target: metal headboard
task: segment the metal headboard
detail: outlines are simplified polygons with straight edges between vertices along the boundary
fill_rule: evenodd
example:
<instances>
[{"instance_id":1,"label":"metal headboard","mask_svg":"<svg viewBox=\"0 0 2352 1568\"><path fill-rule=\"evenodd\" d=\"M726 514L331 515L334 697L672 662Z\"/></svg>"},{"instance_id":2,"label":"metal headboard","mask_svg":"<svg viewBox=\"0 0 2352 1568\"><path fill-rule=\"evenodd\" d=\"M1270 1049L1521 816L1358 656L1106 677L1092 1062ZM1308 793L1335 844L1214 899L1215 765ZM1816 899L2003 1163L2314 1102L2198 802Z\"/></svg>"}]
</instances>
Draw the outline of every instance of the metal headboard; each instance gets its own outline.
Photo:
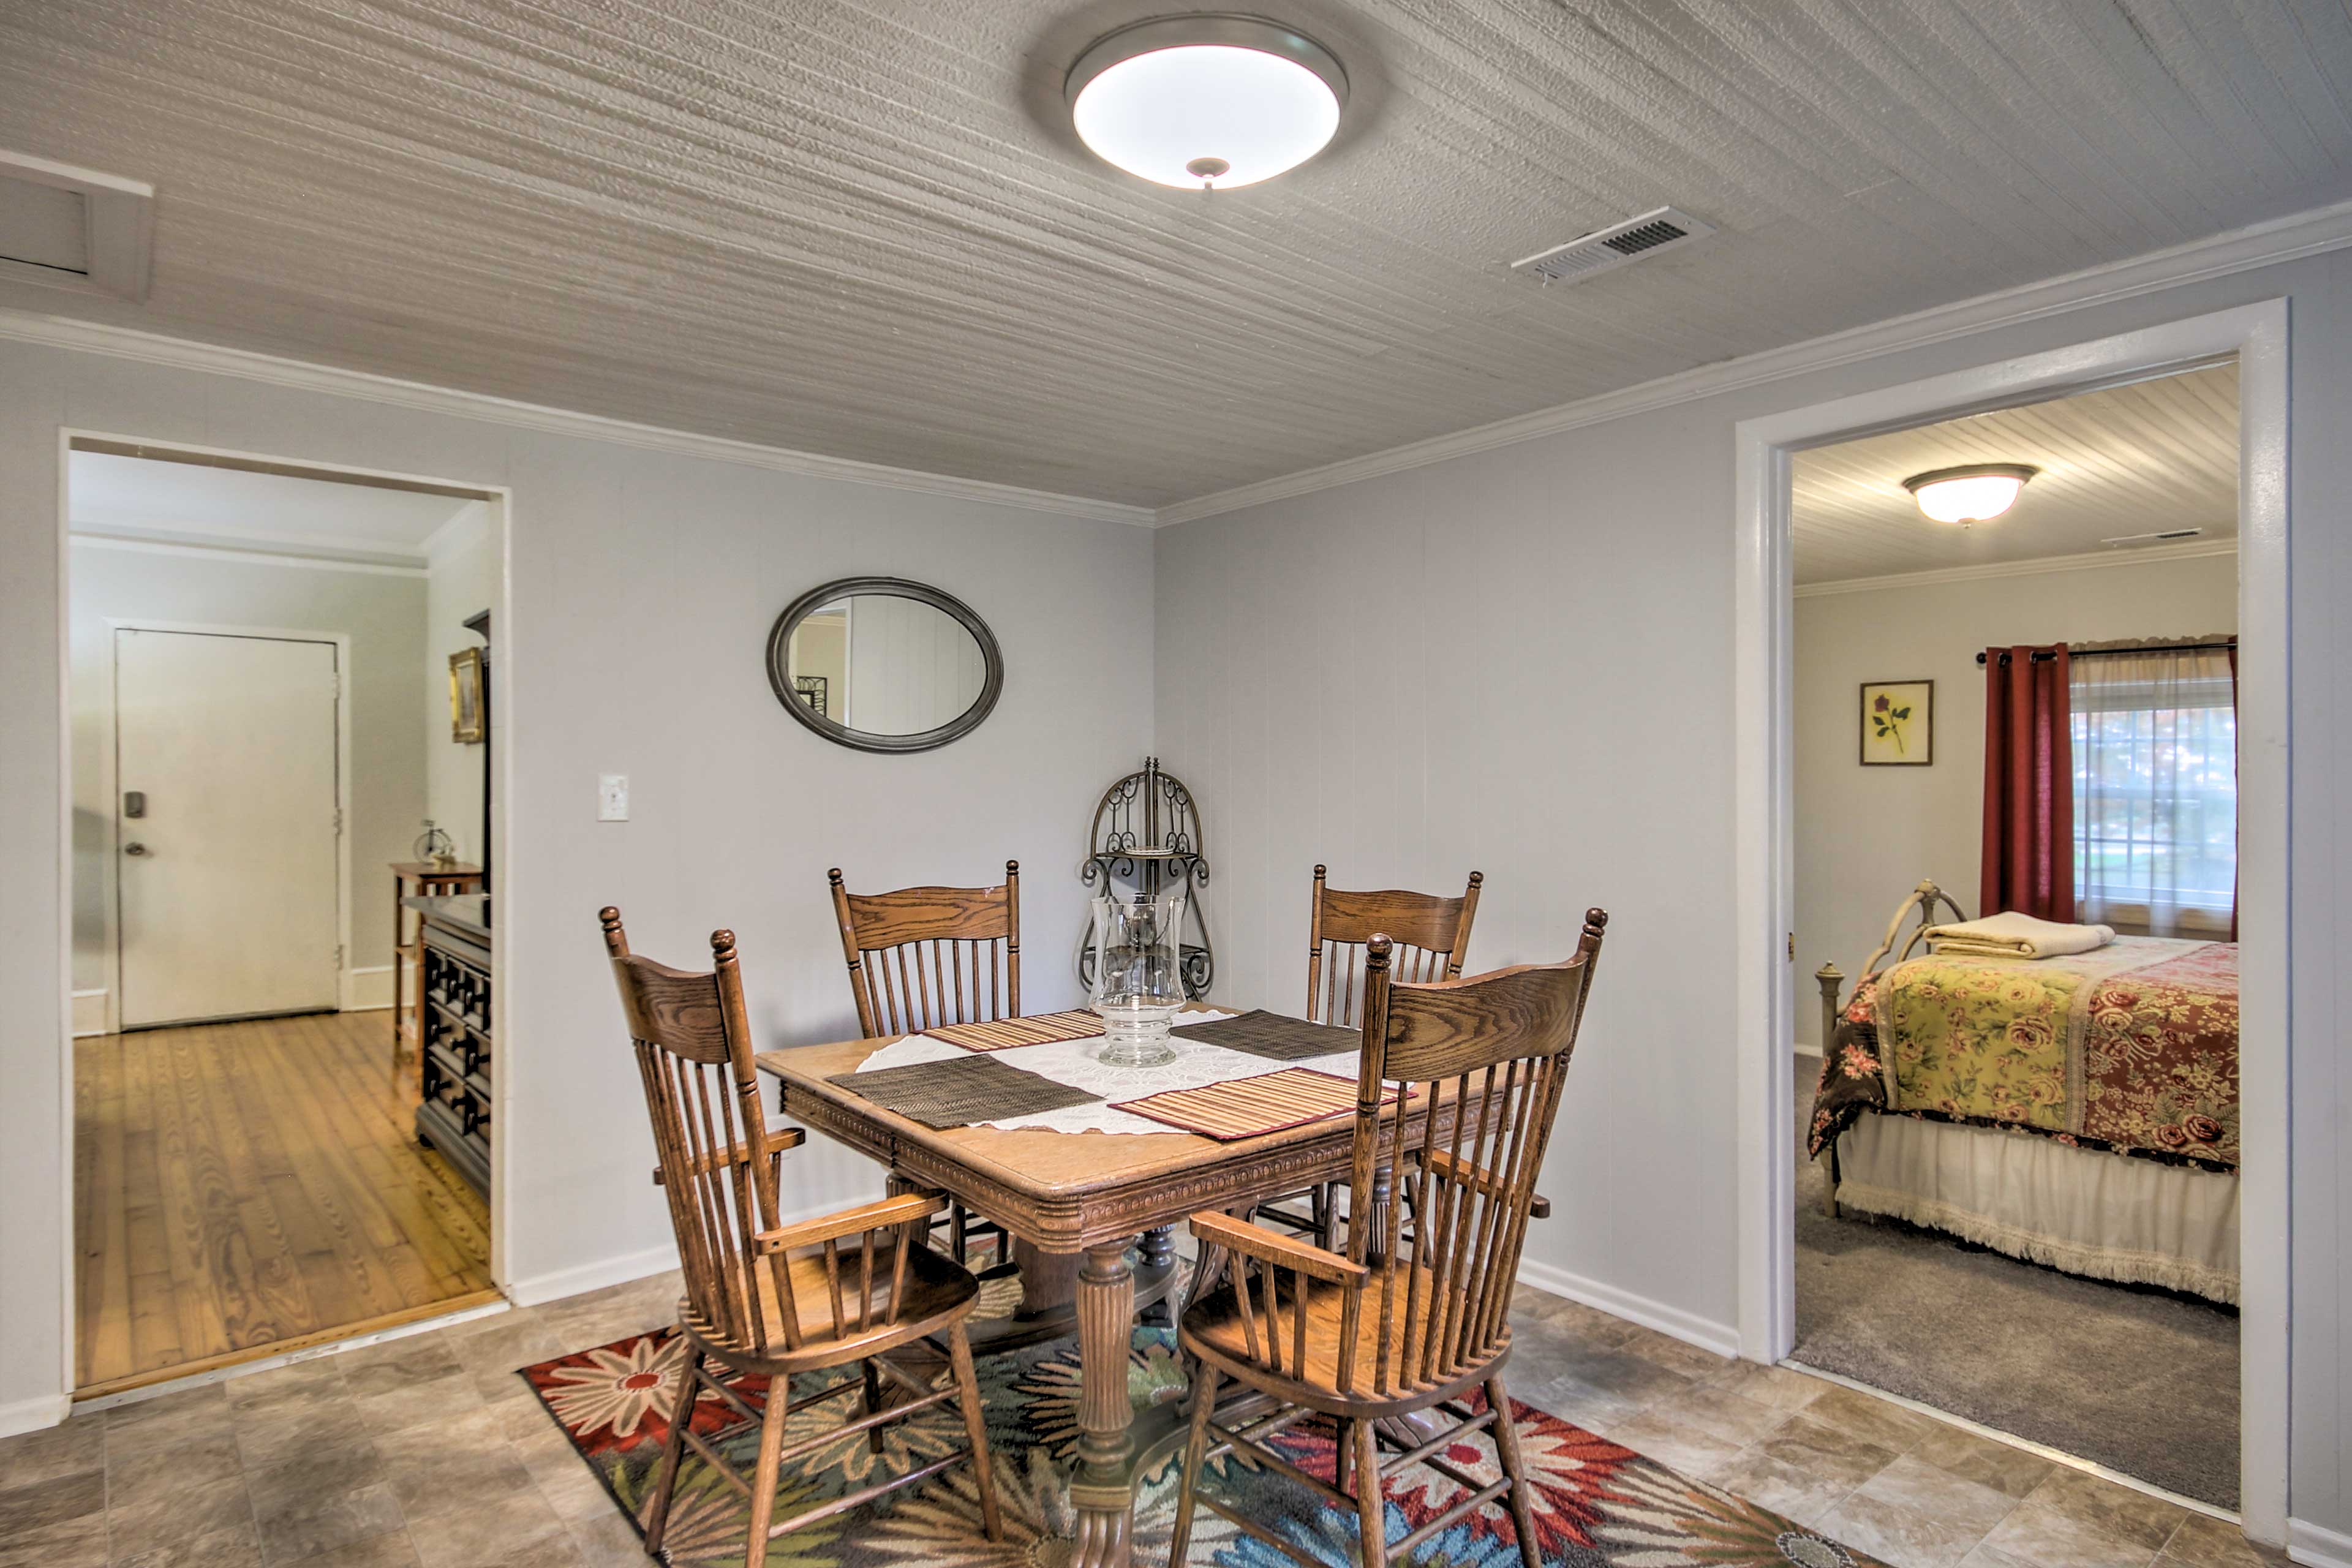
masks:
<instances>
[{"instance_id":1,"label":"metal headboard","mask_svg":"<svg viewBox=\"0 0 2352 1568\"><path fill-rule=\"evenodd\" d=\"M1896 963L1908 958L1929 928L1940 923L1935 916L1938 903L1949 910L1954 922L1967 921L1963 909L1931 879L1922 879L1896 909L1877 948L1864 963L1856 981L1879 972L1882 963L1892 953ZM1845 977L1833 963L1825 963L1814 975L1821 991L1822 1009L1822 1046L1824 1051L1830 1047L1843 1007L1840 993ZM1903 923L1916 910L1916 923L1906 938L1902 935Z\"/></svg>"}]
</instances>

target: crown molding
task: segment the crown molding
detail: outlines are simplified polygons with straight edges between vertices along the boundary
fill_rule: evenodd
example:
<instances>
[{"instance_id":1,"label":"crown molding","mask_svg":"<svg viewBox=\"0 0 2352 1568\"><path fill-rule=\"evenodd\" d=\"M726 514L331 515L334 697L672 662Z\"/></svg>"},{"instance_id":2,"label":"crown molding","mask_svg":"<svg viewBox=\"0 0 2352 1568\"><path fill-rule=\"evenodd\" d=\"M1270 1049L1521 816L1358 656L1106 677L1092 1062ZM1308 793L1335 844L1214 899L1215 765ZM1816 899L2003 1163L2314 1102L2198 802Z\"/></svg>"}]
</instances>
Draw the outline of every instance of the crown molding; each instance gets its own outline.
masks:
<instances>
[{"instance_id":1,"label":"crown molding","mask_svg":"<svg viewBox=\"0 0 2352 1568\"><path fill-rule=\"evenodd\" d=\"M2237 554L2235 537L2167 546L2116 549L2028 560L1946 567L1900 574L1800 584L1793 591L1797 599L1987 580Z\"/></svg>"},{"instance_id":2,"label":"crown molding","mask_svg":"<svg viewBox=\"0 0 2352 1568\"><path fill-rule=\"evenodd\" d=\"M72 547L213 561L226 563L271 566L422 579L429 577L428 568L322 556L280 553L238 545L169 542L145 537L121 537L77 531L68 537Z\"/></svg>"},{"instance_id":3,"label":"crown molding","mask_svg":"<svg viewBox=\"0 0 2352 1568\"><path fill-rule=\"evenodd\" d=\"M1157 520L1150 508L861 461L623 420L82 320L13 310L0 310L0 338L236 377L296 389L829 480L887 488L1060 515L1149 527Z\"/></svg>"},{"instance_id":4,"label":"crown molding","mask_svg":"<svg viewBox=\"0 0 2352 1568\"><path fill-rule=\"evenodd\" d=\"M350 538L228 527L195 527L174 521L160 521L123 512L75 518L69 525L72 535L194 546L217 550L299 556L392 566L425 567L429 562L424 547L394 540Z\"/></svg>"},{"instance_id":5,"label":"crown molding","mask_svg":"<svg viewBox=\"0 0 2352 1568\"><path fill-rule=\"evenodd\" d=\"M1643 384L1422 441L1181 501L1159 509L1157 523L1169 526L1422 467L1811 372L1821 371L1988 331L2352 246L2352 200L2225 232L2158 251L1663 377Z\"/></svg>"}]
</instances>

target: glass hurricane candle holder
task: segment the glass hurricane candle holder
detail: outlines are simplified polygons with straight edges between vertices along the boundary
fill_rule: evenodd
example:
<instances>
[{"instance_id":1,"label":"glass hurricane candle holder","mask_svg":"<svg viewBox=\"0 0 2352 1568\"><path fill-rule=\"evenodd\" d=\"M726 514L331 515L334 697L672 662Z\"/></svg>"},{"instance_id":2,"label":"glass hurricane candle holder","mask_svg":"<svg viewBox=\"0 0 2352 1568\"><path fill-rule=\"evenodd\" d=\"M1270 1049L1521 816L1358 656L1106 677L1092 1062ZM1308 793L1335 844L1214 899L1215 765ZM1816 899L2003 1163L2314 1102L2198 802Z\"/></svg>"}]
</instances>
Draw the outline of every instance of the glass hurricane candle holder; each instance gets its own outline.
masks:
<instances>
[{"instance_id":1,"label":"glass hurricane candle holder","mask_svg":"<svg viewBox=\"0 0 2352 1568\"><path fill-rule=\"evenodd\" d=\"M1171 1019L1183 1002L1180 936L1186 900L1183 889L1126 899L1105 896L1093 900L1094 979L1089 1005L1106 1022L1106 1038L1097 1058L1110 1067L1153 1068L1174 1060L1179 1053L1170 1038Z\"/></svg>"}]
</instances>

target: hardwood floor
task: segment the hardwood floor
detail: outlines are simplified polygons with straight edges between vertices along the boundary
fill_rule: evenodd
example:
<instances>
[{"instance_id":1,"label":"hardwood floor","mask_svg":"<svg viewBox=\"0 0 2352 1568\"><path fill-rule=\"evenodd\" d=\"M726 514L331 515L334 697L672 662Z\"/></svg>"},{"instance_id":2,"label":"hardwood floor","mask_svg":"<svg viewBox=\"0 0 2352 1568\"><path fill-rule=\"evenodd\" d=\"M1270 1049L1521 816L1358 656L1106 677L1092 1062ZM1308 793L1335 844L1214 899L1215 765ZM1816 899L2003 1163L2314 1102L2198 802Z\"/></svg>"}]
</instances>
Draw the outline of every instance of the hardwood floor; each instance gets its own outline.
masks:
<instances>
[{"instance_id":1,"label":"hardwood floor","mask_svg":"<svg viewBox=\"0 0 2352 1568\"><path fill-rule=\"evenodd\" d=\"M75 1042L78 1394L81 1396L320 1339L346 1327L420 1315L488 1289L488 1215L481 1197L437 1154L415 1144L411 1100L392 1083L389 1014L376 1011L152 1030Z\"/></svg>"}]
</instances>

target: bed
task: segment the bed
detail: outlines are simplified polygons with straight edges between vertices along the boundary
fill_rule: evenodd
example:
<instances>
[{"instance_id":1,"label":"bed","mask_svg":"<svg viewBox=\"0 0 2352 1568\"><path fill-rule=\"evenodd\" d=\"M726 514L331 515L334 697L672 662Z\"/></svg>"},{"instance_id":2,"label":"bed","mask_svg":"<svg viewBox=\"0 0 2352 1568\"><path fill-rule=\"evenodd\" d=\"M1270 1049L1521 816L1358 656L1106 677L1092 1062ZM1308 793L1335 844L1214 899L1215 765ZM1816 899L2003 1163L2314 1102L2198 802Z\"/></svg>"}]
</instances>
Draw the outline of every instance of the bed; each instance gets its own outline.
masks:
<instances>
[{"instance_id":1,"label":"bed","mask_svg":"<svg viewBox=\"0 0 2352 1568\"><path fill-rule=\"evenodd\" d=\"M1807 1132L1809 1152L1827 1167L1826 1213L1888 1215L2089 1278L2161 1286L2234 1305L2238 1300L2238 973L2235 944L2122 936L2089 952L2034 959L1937 953L1927 937L1939 906L1962 913L1932 882L1922 882L1904 902L1848 995L1834 967L1822 969L1824 1063Z\"/></svg>"}]
</instances>

